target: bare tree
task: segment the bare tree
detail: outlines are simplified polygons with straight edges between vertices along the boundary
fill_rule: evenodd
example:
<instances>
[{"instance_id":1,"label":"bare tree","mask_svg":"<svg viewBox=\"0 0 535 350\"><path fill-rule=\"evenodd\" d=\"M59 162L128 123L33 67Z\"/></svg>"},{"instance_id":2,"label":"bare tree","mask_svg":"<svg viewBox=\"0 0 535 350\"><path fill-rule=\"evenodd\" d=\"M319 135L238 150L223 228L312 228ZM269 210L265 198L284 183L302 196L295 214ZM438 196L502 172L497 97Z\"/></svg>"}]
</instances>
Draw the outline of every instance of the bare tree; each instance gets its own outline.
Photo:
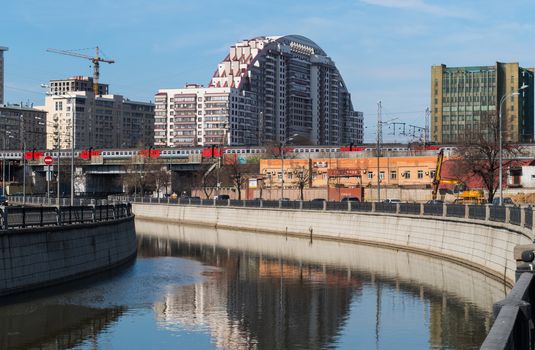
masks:
<instances>
[{"instance_id":1,"label":"bare tree","mask_svg":"<svg viewBox=\"0 0 535 350\"><path fill-rule=\"evenodd\" d=\"M231 181L232 185L236 191L238 196L238 200L241 200L241 191L248 179L249 178L245 176L244 171L246 171L246 167L235 160L225 166L227 174Z\"/></svg>"},{"instance_id":2,"label":"bare tree","mask_svg":"<svg viewBox=\"0 0 535 350\"><path fill-rule=\"evenodd\" d=\"M291 170L292 174L293 173L296 180L297 185L300 191L300 200L303 201L304 199L304 188L308 185L310 185L311 178L311 174L309 168L304 166L294 166Z\"/></svg>"},{"instance_id":3,"label":"bare tree","mask_svg":"<svg viewBox=\"0 0 535 350\"><path fill-rule=\"evenodd\" d=\"M466 181L472 178L480 179L488 192L487 201L491 203L499 186L499 152L500 148L499 139L499 126L496 114L493 115L482 116L483 120L471 130L466 130L465 134L460 138L460 142L456 150L456 157L454 175ZM502 168L506 169L514 158L521 153L521 148L506 141L502 143ZM506 133L502 133L503 140L507 140Z\"/></svg>"}]
</instances>

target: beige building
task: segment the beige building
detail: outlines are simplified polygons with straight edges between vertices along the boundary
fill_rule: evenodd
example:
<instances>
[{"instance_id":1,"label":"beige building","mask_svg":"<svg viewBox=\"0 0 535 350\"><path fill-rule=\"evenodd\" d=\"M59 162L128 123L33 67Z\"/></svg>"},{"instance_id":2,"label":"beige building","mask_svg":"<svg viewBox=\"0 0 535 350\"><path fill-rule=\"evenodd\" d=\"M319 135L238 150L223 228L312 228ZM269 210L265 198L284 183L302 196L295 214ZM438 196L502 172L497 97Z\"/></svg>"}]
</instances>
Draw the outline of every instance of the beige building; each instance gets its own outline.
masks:
<instances>
[{"instance_id":1,"label":"beige building","mask_svg":"<svg viewBox=\"0 0 535 350\"><path fill-rule=\"evenodd\" d=\"M51 149L56 148L59 141L61 148L71 148L73 126L76 131L74 135L74 141L75 149L92 148L128 148L149 145L153 145L154 111L154 104L129 100L121 95L108 95L96 96L90 91L75 91L60 95L47 95L43 109L48 112L46 125L47 131L47 148Z\"/></svg>"},{"instance_id":2,"label":"beige building","mask_svg":"<svg viewBox=\"0 0 535 350\"><path fill-rule=\"evenodd\" d=\"M252 145L257 143L257 125L254 121L256 116L255 99L247 92L240 93L238 89L226 87L222 88L207 88L197 84L188 84L185 88L177 89L160 89L155 96L155 146L166 147L221 144L228 145Z\"/></svg>"},{"instance_id":3,"label":"beige building","mask_svg":"<svg viewBox=\"0 0 535 350\"><path fill-rule=\"evenodd\" d=\"M6 51L9 49L6 47L0 46L0 104L1 106L4 102L4 55L4 51Z\"/></svg>"},{"instance_id":4,"label":"beige building","mask_svg":"<svg viewBox=\"0 0 535 350\"><path fill-rule=\"evenodd\" d=\"M44 149L46 146L46 136L44 123L46 119L46 112L29 106L13 105L0 105L0 148L3 148L5 138L6 149L13 150L22 150L25 145L28 150L37 149Z\"/></svg>"},{"instance_id":5,"label":"beige building","mask_svg":"<svg viewBox=\"0 0 535 350\"><path fill-rule=\"evenodd\" d=\"M498 120L501 99L505 96L502 107L503 129L504 140L512 142L534 142L534 128L533 121L534 117L533 98L534 68L521 68L518 63L502 63L498 62L493 66L451 67L444 65L431 66L431 141L441 144L455 143L472 135L476 131L481 130L486 133L491 134L489 127L490 122ZM520 95L510 96L510 94L518 91L523 85L528 88L520 90Z\"/></svg>"},{"instance_id":6,"label":"beige building","mask_svg":"<svg viewBox=\"0 0 535 350\"><path fill-rule=\"evenodd\" d=\"M74 76L67 79L61 80L51 80L48 85L48 94L53 95L62 95L70 92L81 91L85 91L89 92L93 91L93 78L85 76ZM107 84L103 84L99 83L98 85L99 95L107 95L109 92L109 87Z\"/></svg>"}]
</instances>

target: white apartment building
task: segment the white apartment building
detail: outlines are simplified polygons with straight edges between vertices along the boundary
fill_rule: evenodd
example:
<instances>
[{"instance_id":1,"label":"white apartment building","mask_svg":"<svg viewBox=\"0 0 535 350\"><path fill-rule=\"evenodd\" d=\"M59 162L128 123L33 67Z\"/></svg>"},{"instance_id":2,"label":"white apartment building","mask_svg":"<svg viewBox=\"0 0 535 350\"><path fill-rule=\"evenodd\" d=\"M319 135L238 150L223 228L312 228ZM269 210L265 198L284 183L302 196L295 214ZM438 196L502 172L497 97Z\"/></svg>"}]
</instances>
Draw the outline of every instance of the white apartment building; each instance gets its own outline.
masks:
<instances>
[{"instance_id":1,"label":"white apartment building","mask_svg":"<svg viewBox=\"0 0 535 350\"><path fill-rule=\"evenodd\" d=\"M75 149L100 148L127 148L153 145L154 139L154 104L129 100L120 95L108 95L96 96L90 91L71 91L71 92L59 95L48 95L45 100L45 104L42 108L48 112L46 125L47 131L47 149L57 148L58 143L65 149L71 148L73 126L75 130L74 139Z\"/></svg>"},{"instance_id":2,"label":"white apartment building","mask_svg":"<svg viewBox=\"0 0 535 350\"><path fill-rule=\"evenodd\" d=\"M0 104L1 106L4 102L4 51L8 51L7 47L0 46Z\"/></svg>"},{"instance_id":3,"label":"white apartment building","mask_svg":"<svg viewBox=\"0 0 535 350\"><path fill-rule=\"evenodd\" d=\"M184 88L176 89L159 89L155 96L155 118L154 145L160 147L170 147L204 145L253 145L257 143L258 130L256 120L256 101L253 95L247 92L241 92L237 89L228 87L207 88L197 84L187 84Z\"/></svg>"},{"instance_id":4,"label":"white apartment building","mask_svg":"<svg viewBox=\"0 0 535 350\"><path fill-rule=\"evenodd\" d=\"M192 84L183 89L161 89L156 95L156 117L155 144L159 146L184 146L220 144L222 139L229 136L224 143L232 145L253 145L286 142L296 133L310 144L321 145L338 145L361 144L363 140L363 114L353 110L350 94L335 64L320 47L309 39L297 35L278 37L259 37L239 42L230 47L229 53L218 65L207 88Z\"/></svg>"}]
</instances>

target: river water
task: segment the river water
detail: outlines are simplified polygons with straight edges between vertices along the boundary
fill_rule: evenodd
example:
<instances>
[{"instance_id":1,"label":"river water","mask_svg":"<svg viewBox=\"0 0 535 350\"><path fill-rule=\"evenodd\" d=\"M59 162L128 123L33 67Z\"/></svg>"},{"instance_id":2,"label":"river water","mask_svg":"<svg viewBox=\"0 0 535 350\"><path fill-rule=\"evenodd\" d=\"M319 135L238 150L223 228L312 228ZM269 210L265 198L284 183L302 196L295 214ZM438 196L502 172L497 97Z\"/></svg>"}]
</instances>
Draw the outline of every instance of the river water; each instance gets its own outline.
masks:
<instances>
[{"instance_id":1,"label":"river water","mask_svg":"<svg viewBox=\"0 0 535 350\"><path fill-rule=\"evenodd\" d=\"M491 305L509 292L504 285L470 269L432 258L400 251L328 241L313 241L289 237L136 221L138 240L138 259L115 273L5 301L0 308L0 349L55 348L92 349L470 349L478 349L491 326Z\"/></svg>"}]
</instances>

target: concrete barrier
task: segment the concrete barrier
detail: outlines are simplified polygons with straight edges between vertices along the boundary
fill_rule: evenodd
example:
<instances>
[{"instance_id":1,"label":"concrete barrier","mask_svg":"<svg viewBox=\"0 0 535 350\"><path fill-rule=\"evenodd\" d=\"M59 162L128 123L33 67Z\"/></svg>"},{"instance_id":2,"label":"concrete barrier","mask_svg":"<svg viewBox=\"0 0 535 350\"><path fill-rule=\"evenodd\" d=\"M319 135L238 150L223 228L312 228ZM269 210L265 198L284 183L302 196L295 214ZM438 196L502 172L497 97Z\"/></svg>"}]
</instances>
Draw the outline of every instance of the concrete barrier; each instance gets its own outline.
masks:
<instances>
[{"instance_id":1,"label":"concrete barrier","mask_svg":"<svg viewBox=\"0 0 535 350\"><path fill-rule=\"evenodd\" d=\"M138 218L166 222L183 223L221 228L298 236L310 239L327 239L360 243L413 251L446 259L474 268L496 279L502 280L510 286L514 284L516 264L513 253L515 245L532 243L531 237L523 232L523 228L487 221L458 218L411 215L313 210L283 210L279 209L203 206L143 204L135 203L132 208Z\"/></svg>"},{"instance_id":2,"label":"concrete barrier","mask_svg":"<svg viewBox=\"0 0 535 350\"><path fill-rule=\"evenodd\" d=\"M82 224L51 227L42 227L4 231L0 232L0 296L7 295L56 284L76 279L113 268L134 258L136 254L136 243L134 217L130 217L104 222Z\"/></svg>"}]
</instances>

